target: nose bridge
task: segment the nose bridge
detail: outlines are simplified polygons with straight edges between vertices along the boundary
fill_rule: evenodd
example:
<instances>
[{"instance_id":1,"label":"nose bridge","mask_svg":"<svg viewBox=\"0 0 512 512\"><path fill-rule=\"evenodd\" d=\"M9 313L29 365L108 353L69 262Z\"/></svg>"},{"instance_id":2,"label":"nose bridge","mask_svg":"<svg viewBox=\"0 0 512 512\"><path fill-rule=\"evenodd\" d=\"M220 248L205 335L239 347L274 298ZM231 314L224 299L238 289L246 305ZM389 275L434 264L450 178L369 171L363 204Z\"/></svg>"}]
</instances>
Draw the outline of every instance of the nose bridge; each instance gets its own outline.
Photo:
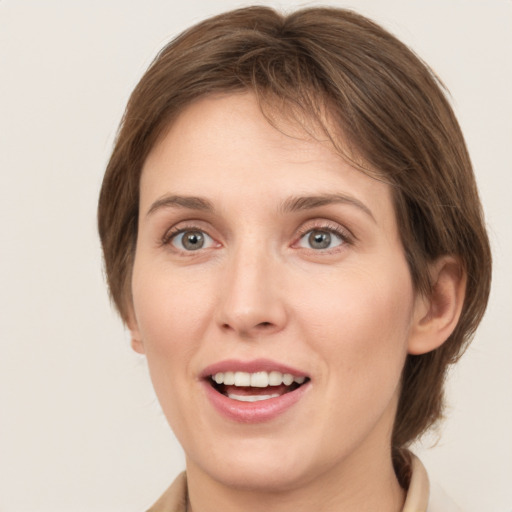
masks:
<instances>
[{"instance_id":1,"label":"nose bridge","mask_svg":"<svg viewBox=\"0 0 512 512\"><path fill-rule=\"evenodd\" d=\"M272 253L267 244L256 237L251 237L235 246L229 256L222 287L218 318L220 326L224 329L233 331L244 337L256 336L282 329L286 319L284 304L281 299L282 295L279 289L279 261Z\"/></svg>"}]
</instances>

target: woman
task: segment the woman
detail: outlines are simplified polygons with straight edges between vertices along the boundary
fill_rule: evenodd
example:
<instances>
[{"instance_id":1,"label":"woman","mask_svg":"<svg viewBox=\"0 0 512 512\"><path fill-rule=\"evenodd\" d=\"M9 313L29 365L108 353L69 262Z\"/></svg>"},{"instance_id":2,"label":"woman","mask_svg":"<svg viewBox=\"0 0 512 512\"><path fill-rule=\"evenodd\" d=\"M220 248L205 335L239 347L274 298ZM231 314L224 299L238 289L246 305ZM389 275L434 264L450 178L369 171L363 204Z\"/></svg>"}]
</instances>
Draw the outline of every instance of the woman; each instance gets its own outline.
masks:
<instances>
[{"instance_id":1,"label":"woman","mask_svg":"<svg viewBox=\"0 0 512 512\"><path fill-rule=\"evenodd\" d=\"M374 23L352 12L329 8L310 8L284 16L266 7L253 7L222 14L189 29L163 49L132 94L103 183L99 206L99 227L111 296L131 333L133 349L146 355L155 390L167 419L186 453L187 469L151 510L159 511L262 510L425 511L428 505L428 479L422 465L406 448L442 416L443 381L447 367L461 355L484 312L490 287L491 255L471 166L459 126L435 76L407 47Z\"/></svg>"}]
</instances>

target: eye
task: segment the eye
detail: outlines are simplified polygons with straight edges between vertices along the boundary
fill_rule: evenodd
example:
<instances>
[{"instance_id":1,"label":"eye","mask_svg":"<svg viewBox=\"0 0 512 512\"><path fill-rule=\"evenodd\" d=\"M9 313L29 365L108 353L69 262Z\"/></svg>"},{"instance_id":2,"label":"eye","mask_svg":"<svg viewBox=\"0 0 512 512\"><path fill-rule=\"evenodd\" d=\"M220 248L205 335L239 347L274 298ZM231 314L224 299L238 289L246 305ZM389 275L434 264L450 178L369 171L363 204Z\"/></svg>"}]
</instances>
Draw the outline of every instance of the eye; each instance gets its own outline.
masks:
<instances>
[{"instance_id":1,"label":"eye","mask_svg":"<svg viewBox=\"0 0 512 512\"><path fill-rule=\"evenodd\" d=\"M195 251L211 247L214 245L214 240L207 234L203 231L196 229L184 229L170 235L169 239L168 239L172 246L183 251Z\"/></svg>"},{"instance_id":2,"label":"eye","mask_svg":"<svg viewBox=\"0 0 512 512\"><path fill-rule=\"evenodd\" d=\"M304 234L300 239L298 244L300 247L317 250L322 250L331 249L341 245L345 242L344 237L340 234L330 230L324 229L311 229Z\"/></svg>"}]
</instances>

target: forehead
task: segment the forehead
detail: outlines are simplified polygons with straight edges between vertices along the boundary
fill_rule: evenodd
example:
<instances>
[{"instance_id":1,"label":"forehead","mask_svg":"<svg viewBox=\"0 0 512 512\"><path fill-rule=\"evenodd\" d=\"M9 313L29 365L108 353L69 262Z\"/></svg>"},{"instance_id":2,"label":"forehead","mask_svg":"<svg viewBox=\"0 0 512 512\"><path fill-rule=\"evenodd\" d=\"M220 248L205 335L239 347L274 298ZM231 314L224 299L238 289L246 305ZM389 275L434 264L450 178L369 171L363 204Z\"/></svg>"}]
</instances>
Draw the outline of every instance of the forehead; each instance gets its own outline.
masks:
<instances>
[{"instance_id":1,"label":"forehead","mask_svg":"<svg viewBox=\"0 0 512 512\"><path fill-rule=\"evenodd\" d=\"M277 105L277 101L260 100L250 91L234 93L216 94L202 96L186 106L169 126L150 153L148 160L165 150L165 146L172 144L176 159L182 156L182 150L187 151L191 145L207 153L213 150L217 155L224 149L234 150L238 147L247 151L247 147L243 147L248 139L252 143L266 146L270 150L274 150L284 153L299 153L299 155L327 152L335 153L334 148L323 128L322 123L303 113L283 105Z\"/></svg>"},{"instance_id":2,"label":"forehead","mask_svg":"<svg viewBox=\"0 0 512 512\"><path fill-rule=\"evenodd\" d=\"M309 195L319 193L345 193L375 204L374 208L388 215L392 202L389 186L352 167L337 151L323 130L313 122L302 122L291 116L270 116L263 113L255 96L250 93L233 94L202 97L184 109L150 153L144 165L141 181L141 212L148 208L150 202L165 194L206 195L214 201L225 201L230 197L228 192L235 192L238 197L243 196L246 202L259 205L261 197L283 200L285 195Z\"/></svg>"}]
</instances>

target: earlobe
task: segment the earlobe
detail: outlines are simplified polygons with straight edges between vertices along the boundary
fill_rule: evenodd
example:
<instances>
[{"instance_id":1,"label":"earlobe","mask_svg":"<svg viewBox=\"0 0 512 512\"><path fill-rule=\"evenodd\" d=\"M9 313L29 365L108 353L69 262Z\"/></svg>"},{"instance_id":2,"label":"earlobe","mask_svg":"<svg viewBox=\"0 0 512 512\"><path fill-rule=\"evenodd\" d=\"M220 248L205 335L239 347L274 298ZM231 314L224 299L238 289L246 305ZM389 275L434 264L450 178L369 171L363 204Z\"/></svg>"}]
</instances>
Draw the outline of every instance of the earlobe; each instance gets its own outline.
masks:
<instances>
[{"instance_id":1,"label":"earlobe","mask_svg":"<svg viewBox=\"0 0 512 512\"><path fill-rule=\"evenodd\" d=\"M416 355L423 354L434 350L443 344L453 332L459 320L464 301L466 286L466 273L458 259L451 256L442 256L430 267L430 273L432 285L431 293L428 297L422 296L417 297L415 307L412 327L408 347L408 353Z\"/></svg>"},{"instance_id":2,"label":"earlobe","mask_svg":"<svg viewBox=\"0 0 512 512\"><path fill-rule=\"evenodd\" d=\"M126 325L130 331L131 345L132 349L136 352L144 355L145 351L144 345L133 310L132 308L129 313L126 321Z\"/></svg>"},{"instance_id":3,"label":"earlobe","mask_svg":"<svg viewBox=\"0 0 512 512\"><path fill-rule=\"evenodd\" d=\"M131 339L131 343L132 349L136 352L140 354L145 354L144 344L138 335L133 332L135 331L130 330Z\"/></svg>"}]
</instances>

